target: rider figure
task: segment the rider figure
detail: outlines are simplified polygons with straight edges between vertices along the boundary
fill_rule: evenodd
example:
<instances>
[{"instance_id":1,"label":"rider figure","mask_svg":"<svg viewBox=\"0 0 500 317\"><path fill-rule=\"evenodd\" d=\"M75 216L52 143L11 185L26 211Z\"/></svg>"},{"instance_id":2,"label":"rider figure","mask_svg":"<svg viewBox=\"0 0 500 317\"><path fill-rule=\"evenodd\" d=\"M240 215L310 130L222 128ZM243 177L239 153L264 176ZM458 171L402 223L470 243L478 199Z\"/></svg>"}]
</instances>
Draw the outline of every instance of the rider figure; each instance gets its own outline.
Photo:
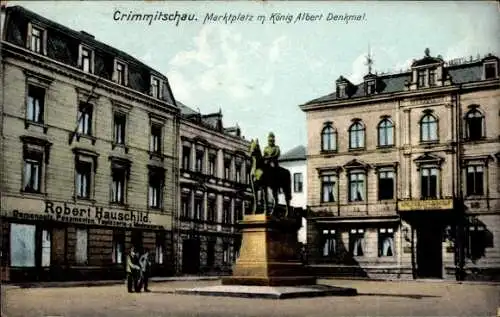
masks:
<instances>
[{"instance_id":1,"label":"rider figure","mask_svg":"<svg viewBox=\"0 0 500 317\"><path fill-rule=\"evenodd\" d=\"M266 166L270 167L270 170L277 171L278 167L278 161L280 154L280 148L275 143L275 137L273 132L270 132L268 136L268 144L264 149L263 154L264 162Z\"/></svg>"}]
</instances>

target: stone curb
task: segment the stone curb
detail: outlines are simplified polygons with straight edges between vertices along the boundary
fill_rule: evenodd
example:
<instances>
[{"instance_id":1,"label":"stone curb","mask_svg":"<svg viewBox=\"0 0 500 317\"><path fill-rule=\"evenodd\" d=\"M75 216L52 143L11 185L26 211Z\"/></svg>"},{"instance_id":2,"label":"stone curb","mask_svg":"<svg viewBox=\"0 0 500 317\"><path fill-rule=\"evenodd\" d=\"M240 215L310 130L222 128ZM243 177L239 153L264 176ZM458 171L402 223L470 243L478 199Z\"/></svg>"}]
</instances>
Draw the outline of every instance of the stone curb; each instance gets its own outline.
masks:
<instances>
[{"instance_id":1,"label":"stone curb","mask_svg":"<svg viewBox=\"0 0 500 317\"><path fill-rule=\"evenodd\" d=\"M24 283L2 283L1 287L4 289L23 288L54 288L77 287L107 286L124 284L126 280L99 280L95 281L72 281L50 282L46 282L32 283L28 282ZM150 283L163 282L188 281L198 281L217 280L222 277L216 276L203 276L197 277L195 276L191 277L168 277L162 278L158 277L154 278L150 278Z\"/></svg>"},{"instance_id":2,"label":"stone curb","mask_svg":"<svg viewBox=\"0 0 500 317\"><path fill-rule=\"evenodd\" d=\"M328 280L347 280L356 281L379 282L393 282L404 283L408 282L427 283L443 283L454 284L475 285L500 285L500 281L461 281L441 279L378 279L374 278L352 277L333 277L329 276L321 277L321 276L317 279Z\"/></svg>"}]
</instances>

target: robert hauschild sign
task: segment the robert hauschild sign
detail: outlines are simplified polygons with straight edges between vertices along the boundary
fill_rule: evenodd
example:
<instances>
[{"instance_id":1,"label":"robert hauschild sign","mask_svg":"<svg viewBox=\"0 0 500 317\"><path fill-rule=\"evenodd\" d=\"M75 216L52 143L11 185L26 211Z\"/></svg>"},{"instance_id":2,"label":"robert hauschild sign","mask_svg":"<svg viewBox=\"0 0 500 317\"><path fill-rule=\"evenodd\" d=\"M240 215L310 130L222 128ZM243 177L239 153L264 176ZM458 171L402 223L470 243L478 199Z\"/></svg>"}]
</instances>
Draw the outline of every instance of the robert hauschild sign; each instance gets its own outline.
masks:
<instances>
[{"instance_id":1,"label":"robert hauschild sign","mask_svg":"<svg viewBox=\"0 0 500 317\"><path fill-rule=\"evenodd\" d=\"M23 203L13 204L11 202L3 205L7 208L2 208L2 214L9 217L26 220L48 220L79 224L125 227L133 227L157 229L166 228L170 225L170 215L163 215L146 211L126 210L122 210L107 208L103 206L94 206L82 205L66 202L56 202L49 200L34 202L27 202L25 199ZM21 198L15 200L21 203Z\"/></svg>"}]
</instances>

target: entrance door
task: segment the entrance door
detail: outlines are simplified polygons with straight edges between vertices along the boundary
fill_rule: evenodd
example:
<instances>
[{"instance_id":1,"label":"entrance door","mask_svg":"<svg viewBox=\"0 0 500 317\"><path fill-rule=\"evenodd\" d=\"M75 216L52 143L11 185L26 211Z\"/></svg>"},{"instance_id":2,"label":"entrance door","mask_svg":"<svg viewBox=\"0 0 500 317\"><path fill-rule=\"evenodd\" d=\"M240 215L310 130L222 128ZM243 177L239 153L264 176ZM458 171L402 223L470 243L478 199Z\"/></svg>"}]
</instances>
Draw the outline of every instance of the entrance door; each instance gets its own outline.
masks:
<instances>
[{"instance_id":1,"label":"entrance door","mask_svg":"<svg viewBox=\"0 0 500 317\"><path fill-rule=\"evenodd\" d=\"M442 227L427 224L420 227L417 231L417 274L419 278L442 278Z\"/></svg>"},{"instance_id":2,"label":"entrance door","mask_svg":"<svg viewBox=\"0 0 500 317\"><path fill-rule=\"evenodd\" d=\"M193 239L187 239L183 241L182 257L182 261L183 273L190 274L194 274L199 272L200 258L200 244L199 240Z\"/></svg>"}]
</instances>

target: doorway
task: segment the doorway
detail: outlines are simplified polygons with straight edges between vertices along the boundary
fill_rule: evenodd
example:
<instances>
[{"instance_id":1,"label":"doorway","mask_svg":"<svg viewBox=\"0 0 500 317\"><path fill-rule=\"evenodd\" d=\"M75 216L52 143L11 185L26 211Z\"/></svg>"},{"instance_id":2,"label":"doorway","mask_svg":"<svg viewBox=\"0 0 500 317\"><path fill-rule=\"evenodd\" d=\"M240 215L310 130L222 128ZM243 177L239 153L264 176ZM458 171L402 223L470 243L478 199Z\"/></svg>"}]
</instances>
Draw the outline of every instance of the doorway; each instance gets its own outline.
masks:
<instances>
[{"instance_id":1,"label":"doorway","mask_svg":"<svg viewBox=\"0 0 500 317\"><path fill-rule=\"evenodd\" d=\"M200 241L196 239L187 239L183 241L182 256L182 263L183 273L188 274L195 274L199 272L200 258Z\"/></svg>"},{"instance_id":2,"label":"doorway","mask_svg":"<svg viewBox=\"0 0 500 317\"><path fill-rule=\"evenodd\" d=\"M417 229L417 276L420 278L442 278L443 273L442 270L442 226L426 224Z\"/></svg>"}]
</instances>

